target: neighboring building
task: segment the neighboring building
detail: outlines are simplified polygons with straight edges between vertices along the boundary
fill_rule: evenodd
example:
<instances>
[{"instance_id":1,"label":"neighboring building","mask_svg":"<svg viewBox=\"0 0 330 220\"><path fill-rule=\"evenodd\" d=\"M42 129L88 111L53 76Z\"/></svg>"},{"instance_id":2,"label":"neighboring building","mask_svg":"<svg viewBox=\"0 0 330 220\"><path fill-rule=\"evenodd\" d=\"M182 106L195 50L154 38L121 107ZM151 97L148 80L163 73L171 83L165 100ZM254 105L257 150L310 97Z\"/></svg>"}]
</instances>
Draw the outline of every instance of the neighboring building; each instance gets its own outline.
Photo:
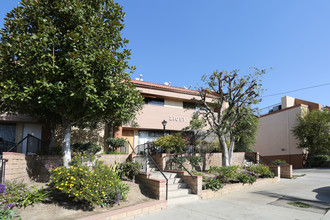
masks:
<instances>
[{"instance_id":1,"label":"neighboring building","mask_svg":"<svg viewBox=\"0 0 330 220\"><path fill-rule=\"evenodd\" d=\"M0 117L0 150L4 151L8 150L13 147L18 143L21 142L21 144L17 145L17 152L26 154L29 153L37 153L38 149L38 145L40 147L39 139L46 141L49 137L49 130L46 126L39 123L34 119L28 116L22 115L18 115L2 114ZM37 138L30 138L26 139L22 142L22 141L27 135L31 135Z\"/></svg>"},{"instance_id":2,"label":"neighboring building","mask_svg":"<svg viewBox=\"0 0 330 220\"><path fill-rule=\"evenodd\" d=\"M273 161L277 159L284 160L293 165L293 168L302 168L305 152L301 149L297 149L298 142L291 131L297 121L297 117L307 110L321 109L321 105L316 103L315 103L286 96L281 99L281 105L276 106L272 109L267 114L260 116L259 128L256 143L252 148L254 150L260 153L260 155Z\"/></svg>"},{"instance_id":3,"label":"neighboring building","mask_svg":"<svg viewBox=\"0 0 330 220\"><path fill-rule=\"evenodd\" d=\"M123 137L129 140L132 146L143 144L149 141L153 141L164 135L162 121L166 120L166 133L177 132L188 126L193 114L196 110L197 107L193 99L200 99L199 93L197 91L178 87L153 83L137 80L131 80L144 98L145 104L141 112L137 116L138 127L136 128L129 125L125 125L119 128L117 132L113 135L116 137ZM211 95L210 97L208 101L211 101Z\"/></svg>"}]
</instances>

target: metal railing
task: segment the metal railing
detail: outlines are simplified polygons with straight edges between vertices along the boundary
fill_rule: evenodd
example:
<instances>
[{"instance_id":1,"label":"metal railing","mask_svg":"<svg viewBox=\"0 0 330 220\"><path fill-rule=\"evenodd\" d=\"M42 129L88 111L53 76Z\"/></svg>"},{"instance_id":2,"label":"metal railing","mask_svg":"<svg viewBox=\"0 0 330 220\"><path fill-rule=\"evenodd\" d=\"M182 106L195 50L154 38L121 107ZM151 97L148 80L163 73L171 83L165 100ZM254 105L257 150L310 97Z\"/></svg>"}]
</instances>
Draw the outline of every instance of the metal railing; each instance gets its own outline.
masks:
<instances>
[{"instance_id":1,"label":"metal railing","mask_svg":"<svg viewBox=\"0 0 330 220\"><path fill-rule=\"evenodd\" d=\"M151 156L152 155L147 154L148 157L154 164L163 176L165 178L166 182L166 200L168 200L168 179L161 169L160 169L158 165Z\"/></svg>"},{"instance_id":2,"label":"metal railing","mask_svg":"<svg viewBox=\"0 0 330 220\"><path fill-rule=\"evenodd\" d=\"M0 167L1 165L0 170L0 184L2 184L5 176L5 167L7 161L8 163L8 160L7 159L3 159L1 154L0 157Z\"/></svg>"},{"instance_id":3,"label":"metal railing","mask_svg":"<svg viewBox=\"0 0 330 220\"><path fill-rule=\"evenodd\" d=\"M36 137L32 135L29 134L25 137L19 142L14 146L7 150L7 152L17 152L18 145L19 146L23 144L26 144L26 154L49 154L48 143L47 143Z\"/></svg>"},{"instance_id":4,"label":"metal railing","mask_svg":"<svg viewBox=\"0 0 330 220\"><path fill-rule=\"evenodd\" d=\"M186 171L187 171L190 176L194 179L197 177L195 176L193 176L186 168L182 163L181 161L177 159L177 156L175 156L174 159L175 160L180 164L181 168L182 168ZM182 155L181 156L182 158Z\"/></svg>"},{"instance_id":5,"label":"metal railing","mask_svg":"<svg viewBox=\"0 0 330 220\"><path fill-rule=\"evenodd\" d=\"M14 142L4 141L6 140L0 140L0 153L9 151L11 149L16 145Z\"/></svg>"},{"instance_id":6,"label":"metal railing","mask_svg":"<svg viewBox=\"0 0 330 220\"><path fill-rule=\"evenodd\" d=\"M258 156L256 152L252 152L250 153L245 153L245 158L249 159L250 160L255 163L261 163L265 165L272 165L272 163L273 161L260 155L259 153ZM253 157L252 155L253 153Z\"/></svg>"},{"instance_id":7,"label":"metal railing","mask_svg":"<svg viewBox=\"0 0 330 220\"><path fill-rule=\"evenodd\" d=\"M130 140L126 139L126 142L132 150L135 155L136 153L133 147L129 141Z\"/></svg>"}]
</instances>

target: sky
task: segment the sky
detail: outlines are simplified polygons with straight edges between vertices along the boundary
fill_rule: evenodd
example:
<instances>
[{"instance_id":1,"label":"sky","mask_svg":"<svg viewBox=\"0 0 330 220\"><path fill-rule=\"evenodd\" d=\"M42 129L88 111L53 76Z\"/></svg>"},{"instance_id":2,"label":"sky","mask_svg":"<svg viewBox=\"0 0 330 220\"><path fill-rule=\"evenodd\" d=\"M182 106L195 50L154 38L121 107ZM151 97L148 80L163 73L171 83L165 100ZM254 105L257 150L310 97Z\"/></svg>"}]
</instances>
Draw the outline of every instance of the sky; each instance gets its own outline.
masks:
<instances>
[{"instance_id":1,"label":"sky","mask_svg":"<svg viewBox=\"0 0 330 220\"><path fill-rule=\"evenodd\" d=\"M159 83L170 82L172 86L196 88L202 84L201 79L202 75L207 75L217 70L222 71L240 70L240 76L248 74L250 66L268 70L262 81L264 91L262 102L257 106L261 108L280 103L281 99L285 95L330 106L330 0L322 0L206 0L115 0L123 6L126 15L123 36L129 40L128 48L132 53L129 63L137 68L131 78L138 78L141 73L144 81ZM2 29L5 15L14 7L18 5L19 0L1 0L0 19L0 25ZM309 89L303 88L314 87Z\"/></svg>"}]
</instances>

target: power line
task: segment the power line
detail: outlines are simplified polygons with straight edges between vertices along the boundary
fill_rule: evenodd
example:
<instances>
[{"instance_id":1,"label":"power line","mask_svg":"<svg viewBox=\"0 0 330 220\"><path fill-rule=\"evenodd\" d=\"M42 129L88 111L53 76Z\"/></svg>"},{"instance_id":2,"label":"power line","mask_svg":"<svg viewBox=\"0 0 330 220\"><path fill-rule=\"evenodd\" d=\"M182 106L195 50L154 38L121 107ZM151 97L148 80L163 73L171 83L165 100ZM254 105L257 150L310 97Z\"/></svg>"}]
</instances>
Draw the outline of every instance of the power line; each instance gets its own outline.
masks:
<instances>
[{"instance_id":1,"label":"power line","mask_svg":"<svg viewBox=\"0 0 330 220\"><path fill-rule=\"evenodd\" d=\"M274 96L281 95L285 94L299 91L313 88L325 86L330 85L330 83L325 83L327 84L323 84L307 87L298 89L285 92L278 93L264 96L262 96L262 98Z\"/></svg>"}]
</instances>

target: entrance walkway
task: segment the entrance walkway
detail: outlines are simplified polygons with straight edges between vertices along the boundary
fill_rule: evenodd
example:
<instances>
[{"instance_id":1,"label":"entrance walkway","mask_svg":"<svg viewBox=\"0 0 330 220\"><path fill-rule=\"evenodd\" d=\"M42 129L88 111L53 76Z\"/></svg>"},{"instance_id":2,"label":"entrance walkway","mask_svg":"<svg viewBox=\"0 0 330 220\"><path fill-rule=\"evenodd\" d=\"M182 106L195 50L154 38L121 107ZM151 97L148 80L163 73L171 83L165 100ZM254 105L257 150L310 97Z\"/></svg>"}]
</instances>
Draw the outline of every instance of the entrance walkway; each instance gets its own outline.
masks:
<instances>
[{"instance_id":1,"label":"entrance walkway","mask_svg":"<svg viewBox=\"0 0 330 220\"><path fill-rule=\"evenodd\" d=\"M198 220L205 219L225 219L229 220L236 219L251 219L255 220L260 219L293 220L297 219L301 220L330 219L330 212L324 215L327 208L330 208L330 169L302 169L298 170L294 170L294 175L301 175L295 179L281 179L281 181L267 186L262 186L243 191L237 192L208 200L201 200L183 205L170 208L160 212L156 212L146 216L142 216L135 219L142 220L189 219L194 219ZM299 201L311 206L308 208L299 208L288 204L288 202L296 202Z\"/></svg>"}]
</instances>

